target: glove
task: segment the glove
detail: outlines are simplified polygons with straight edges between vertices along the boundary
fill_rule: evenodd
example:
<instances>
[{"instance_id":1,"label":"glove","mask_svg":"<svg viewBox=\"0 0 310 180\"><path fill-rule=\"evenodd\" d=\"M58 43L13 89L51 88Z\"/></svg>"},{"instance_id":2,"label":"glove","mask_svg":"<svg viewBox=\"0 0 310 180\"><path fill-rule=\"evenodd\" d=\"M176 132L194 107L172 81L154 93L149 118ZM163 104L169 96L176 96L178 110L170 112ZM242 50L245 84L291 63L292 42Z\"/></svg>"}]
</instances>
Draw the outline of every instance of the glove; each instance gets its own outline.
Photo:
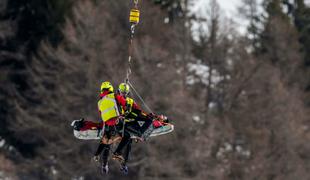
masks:
<instances>
[{"instance_id":1,"label":"glove","mask_svg":"<svg viewBox=\"0 0 310 180\"><path fill-rule=\"evenodd\" d=\"M169 123L170 121L167 117L166 118L163 122L165 123Z\"/></svg>"},{"instance_id":2,"label":"glove","mask_svg":"<svg viewBox=\"0 0 310 180\"><path fill-rule=\"evenodd\" d=\"M93 159L95 162L99 162L100 158L100 156L99 155L95 155L93 158Z\"/></svg>"},{"instance_id":3,"label":"glove","mask_svg":"<svg viewBox=\"0 0 310 180\"><path fill-rule=\"evenodd\" d=\"M159 120L165 123L168 123L169 121L169 120L166 116L162 115L161 115L157 118L161 119Z\"/></svg>"},{"instance_id":4,"label":"glove","mask_svg":"<svg viewBox=\"0 0 310 180\"><path fill-rule=\"evenodd\" d=\"M124 115L121 115L117 117L117 123L115 124L119 124L121 122L122 123L123 122L125 118Z\"/></svg>"},{"instance_id":5,"label":"glove","mask_svg":"<svg viewBox=\"0 0 310 180\"><path fill-rule=\"evenodd\" d=\"M147 116L148 118L152 118L152 119L156 117L157 116L153 113L149 113Z\"/></svg>"}]
</instances>

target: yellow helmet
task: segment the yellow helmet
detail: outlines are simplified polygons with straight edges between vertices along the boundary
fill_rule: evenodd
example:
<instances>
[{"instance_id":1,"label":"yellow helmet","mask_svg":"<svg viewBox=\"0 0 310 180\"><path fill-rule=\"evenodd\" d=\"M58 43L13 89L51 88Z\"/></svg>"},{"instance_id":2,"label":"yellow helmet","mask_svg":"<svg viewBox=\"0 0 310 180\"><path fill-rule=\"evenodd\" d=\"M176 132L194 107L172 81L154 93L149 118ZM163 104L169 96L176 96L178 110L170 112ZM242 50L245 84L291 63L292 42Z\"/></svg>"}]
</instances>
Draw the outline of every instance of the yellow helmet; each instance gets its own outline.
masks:
<instances>
[{"instance_id":1,"label":"yellow helmet","mask_svg":"<svg viewBox=\"0 0 310 180\"><path fill-rule=\"evenodd\" d=\"M118 91L123 94L126 95L128 95L130 90L130 89L129 85L125 83L121 83L118 88Z\"/></svg>"},{"instance_id":2,"label":"yellow helmet","mask_svg":"<svg viewBox=\"0 0 310 180\"><path fill-rule=\"evenodd\" d=\"M106 90L110 91L111 92L115 91L114 90L114 89L111 83L107 81L105 83L104 81L101 85L100 91L102 92Z\"/></svg>"}]
</instances>

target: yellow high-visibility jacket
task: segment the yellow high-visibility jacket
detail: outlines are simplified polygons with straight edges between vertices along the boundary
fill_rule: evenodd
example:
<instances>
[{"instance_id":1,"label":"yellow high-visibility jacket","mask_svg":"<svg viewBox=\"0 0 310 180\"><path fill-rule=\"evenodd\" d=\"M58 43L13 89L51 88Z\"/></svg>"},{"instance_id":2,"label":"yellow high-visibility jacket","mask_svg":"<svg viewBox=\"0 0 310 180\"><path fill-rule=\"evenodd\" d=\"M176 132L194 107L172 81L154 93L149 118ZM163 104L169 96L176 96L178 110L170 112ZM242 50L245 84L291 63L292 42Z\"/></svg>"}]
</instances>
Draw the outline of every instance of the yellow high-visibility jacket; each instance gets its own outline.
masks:
<instances>
[{"instance_id":1,"label":"yellow high-visibility jacket","mask_svg":"<svg viewBox=\"0 0 310 180\"><path fill-rule=\"evenodd\" d=\"M118 107L118 105L115 98L115 94L114 93L110 93L101 98L98 102L98 108L101 113L101 117L104 122L105 122L113 118L115 118L119 116L120 114Z\"/></svg>"}]
</instances>

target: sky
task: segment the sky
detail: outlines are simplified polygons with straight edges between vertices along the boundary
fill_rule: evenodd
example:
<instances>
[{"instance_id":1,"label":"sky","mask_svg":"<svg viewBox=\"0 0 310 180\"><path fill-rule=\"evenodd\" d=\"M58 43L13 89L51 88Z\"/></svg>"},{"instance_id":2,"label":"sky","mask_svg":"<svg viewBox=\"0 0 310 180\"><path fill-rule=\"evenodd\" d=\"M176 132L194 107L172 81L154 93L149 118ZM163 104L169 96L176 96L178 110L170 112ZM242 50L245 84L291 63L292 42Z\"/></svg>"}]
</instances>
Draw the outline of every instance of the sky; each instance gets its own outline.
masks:
<instances>
[{"instance_id":1,"label":"sky","mask_svg":"<svg viewBox=\"0 0 310 180\"><path fill-rule=\"evenodd\" d=\"M238 31L243 34L246 33L247 26L247 22L241 19L237 9L240 7L242 1L240 0L217 0L218 3L220 7L221 17L222 18L230 18L234 20L234 22L238 24ZM194 0L192 6L190 6L190 12L197 15L202 17L206 16L207 11L209 6L210 0ZM196 35L200 34L195 31L199 29L200 26L199 23L194 23L193 26L193 33L194 39L198 38L198 36Z\"/></svg>"},{"instance_id":2,"label":"sky","mask_svg":"<svg viewBox=\"0 0 310 180\"><path fill-rule=\"evenodd\" d=\"M240 6L241 0L218 0L218 2L222 10L224 10L226 15L230 15L234 13L236 13L238 5L239 6ZM196 2L193 8L194 11L198 11L201 10L207 6L208 6L210 0L196 0Z\"/></svg>"},{"instance_id":3,"label":"sky","mask_svg":"<svg viewBox=\"0 0 310 180\"><path fill-rule=\"evenodd\" d=\"M240 0L217 0L218 3L220 7L221 17L222 18L226 18L230 19L230 18L234 20L234 22L238 24L238 31L242 34L246 33L248 22L243 19L242 18L238 12L238 7L240 7L242 3L242 1ZM202 16L206 13L209 5L210 0L195 0L195 2L191 8L191 12ZM256 0L259 2L258 3L262 1L263 0ZM194 27L195 29L195 24Z\"/></svg>"},{"instance_id":4,"label":"sky","mask_svg":"<svg viewBox=\"0 0 310 180\"><path fill-rule=\"evenodd\" d=\"M221 8L226 16L236 16L237 14L237 8L240 7L242 0L217 0ZM193 11L198 11L202 9L207 7L210 1L211 0L195 0L195 4L193 8ZM310 6L310 0L305 0L305 3ZM262 0L257 0L258 3L262 2ZM291 1L293 0L288 0Z\"/></svg>"}]
</instances>

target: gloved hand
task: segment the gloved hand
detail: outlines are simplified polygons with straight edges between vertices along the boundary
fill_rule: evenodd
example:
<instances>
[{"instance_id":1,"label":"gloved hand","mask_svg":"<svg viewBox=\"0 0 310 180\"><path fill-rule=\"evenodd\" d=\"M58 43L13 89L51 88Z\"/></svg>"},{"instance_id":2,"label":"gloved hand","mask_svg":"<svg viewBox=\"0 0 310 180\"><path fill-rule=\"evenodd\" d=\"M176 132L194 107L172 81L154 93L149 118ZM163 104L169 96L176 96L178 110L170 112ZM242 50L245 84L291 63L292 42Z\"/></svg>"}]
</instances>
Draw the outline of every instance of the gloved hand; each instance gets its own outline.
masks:
<instances>
[{"instance_id":1,"label":"gloved hand","mask_svg":"<svg viewBox=\"0 0 310 180\"><path fill-rule=\"evenodd\" d=\"M156 117L157 116L153 113L151 113L147 114L148 119L149 118L153 118L152 119Z\"/></svg>"},{"instance_id":2,"label":"gloved hand","mask_svg":"<svg viewBox=\"0 0 310 180\"><path fill-rule=\"evenodd\" d=\"M99 155L95 155L94 157L93 155L93 159L95 162L99 162L100 158L100 156Z\"/></svg>"},{"instance_id":3,"label":"gloved hand","mask_svg":"<svg viewBox=\"0 0 310 180\"><path fill-rule=\"evenodd\" d=\"M169 119L165 116L163 115L161 115L158 117L162 122L167 123L169 122Z\"/></svg>"},{"instance_id":4,"label":"gloved hand","mask_svg":"<svg viewBox=\"0 0 310 180\"><path fill-rule=\"evenodd\" d=\"M166 119L162 122L168 123L171 121L166 117Z\"/></svg>"},{"instance_id":5,"label":"gloved hand","mask_svg":"<svg viewBox=\"0 0 310 180\"><path fill-rule=\"evenodd\" d=\"M117 117L117 123L115 124L123 123L124 119L125 121L125 116L123 115L121 115Z\"/></svg>"}]
</instances>

